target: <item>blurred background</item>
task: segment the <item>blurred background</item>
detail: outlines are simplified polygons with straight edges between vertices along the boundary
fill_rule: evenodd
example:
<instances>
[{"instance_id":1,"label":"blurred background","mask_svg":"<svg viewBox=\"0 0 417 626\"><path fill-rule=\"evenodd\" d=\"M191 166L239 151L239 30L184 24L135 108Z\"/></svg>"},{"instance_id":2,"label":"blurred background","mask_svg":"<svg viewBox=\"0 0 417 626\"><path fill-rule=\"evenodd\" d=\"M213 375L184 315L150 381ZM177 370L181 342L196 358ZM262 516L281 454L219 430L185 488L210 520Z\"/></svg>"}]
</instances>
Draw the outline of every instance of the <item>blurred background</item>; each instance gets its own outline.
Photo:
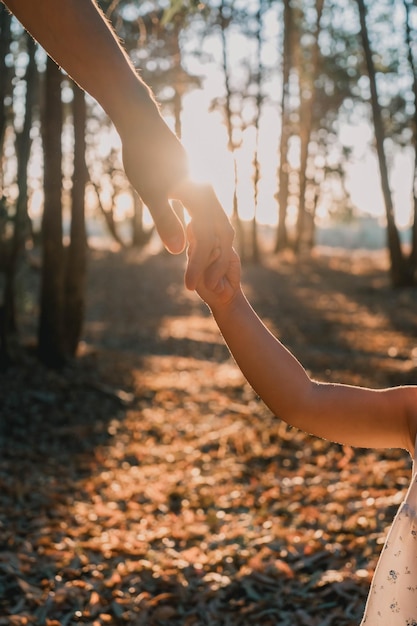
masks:
<instances>
[{"instance_id":1,"label":"blurred background","mask_svg":"<svg viewBox=\"0 0 417 626\"><path fill-rule=\"evenodd\" d=\"M146 207L132 190L122 169L119 138L102 109L55 66L0 2L0 626L210 626L358 626L372 576L388 528L409 484L411 461L408 451L354 449L309 436L286 425L263 405L237 369L206 306L183 286L184 255L173 257L163 250ZM293 351L313 378L374 387L415 384L417 363L417 168L417 7L416 0L218 0L214 2L114 0L100 3L145 81L152 86L167 122L181 138L189 154L193 177L211 181L236 230L236 244L242 257L244 290L268 327Z\"/></svg>"},{"instance_id":2,"label":"blurred background","mask_svg":"<svg viewBox=\"0 0 417 626\"><path fill-rule=\"evenodd\" d=\"M236 244L244 261L259 262L263 254L273 255L287 249L307 256L316 245L388 250L390 282L395 287L415 284L417 259L416 186L417 71L415 66L417 8L411 0L300 0L148 1L115 0L99 2L146 82L152 86L166 119L187 147L194 178L210 180L236 228ZM32 315L38 316L38 351L44 363L55 364L76 353L82 328L88 248L135 248L161 249L146 208L128 184L121 165L119 138L103 111L54 65L1 4L0 11L0 142L2 150L0 185L1 361L7 364L18 340L19 309L30 306L18 283L24 265L36 265L41 273L40 294Z\"/></svg>"}]
</instances>

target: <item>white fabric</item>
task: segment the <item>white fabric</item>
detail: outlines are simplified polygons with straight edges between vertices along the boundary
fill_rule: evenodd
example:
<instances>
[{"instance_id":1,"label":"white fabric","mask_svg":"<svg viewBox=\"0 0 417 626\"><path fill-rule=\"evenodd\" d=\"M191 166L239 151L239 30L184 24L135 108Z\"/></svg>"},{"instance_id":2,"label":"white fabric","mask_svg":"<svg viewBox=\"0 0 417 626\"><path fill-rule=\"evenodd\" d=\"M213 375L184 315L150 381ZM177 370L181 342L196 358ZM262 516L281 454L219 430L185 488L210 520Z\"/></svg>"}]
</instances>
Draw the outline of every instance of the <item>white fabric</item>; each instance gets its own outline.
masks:
<instances>
[{"instance_id":1,"label":"white fabric","mask_svg":"<svg viewBox=\"0 0 417 626\"><path fill-rule=\"evenodd\" d=\"M413 466L413 474L411 483L405 498L394 520L378 562L371 586L361 626L417 626L417 452L416 450Z\"/></svg>"}]
</instances>

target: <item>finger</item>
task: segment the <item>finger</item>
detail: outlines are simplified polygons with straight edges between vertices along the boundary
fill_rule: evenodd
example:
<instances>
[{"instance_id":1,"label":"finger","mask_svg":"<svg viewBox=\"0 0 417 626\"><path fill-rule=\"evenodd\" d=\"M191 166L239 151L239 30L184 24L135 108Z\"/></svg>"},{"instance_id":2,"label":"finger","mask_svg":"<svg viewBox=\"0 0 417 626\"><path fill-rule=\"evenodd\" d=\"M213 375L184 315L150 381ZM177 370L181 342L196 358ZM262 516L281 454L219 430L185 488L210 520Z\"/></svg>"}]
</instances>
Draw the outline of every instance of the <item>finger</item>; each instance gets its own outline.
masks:
<instances>
[{"instance_id":1,"label":"finger","mask_svg":"<svg viewBox=\"0 0 417 626\"><path fill-rule=\"evenodd\" d=\"M220 246L217 246L213 248L210 254L209 263L211 264L220 258L221 254L221 250Z\"/></svg>"},{"instance_id":2,"label":"finger","mask_svg":"<svg viewBox=\"0 0 417 626\"><path fill-rule=\"evenodd\" d=\"M184 250L186 242L184 229L178 217L167 200L163 199L158 201L148 202L147 206L151 214L160 237L166 249L173 254L179 254Z\"/></svg>"},{"instance_id":3,"label":"finger","mask_svg":"<svg viewBox=\"0 0 417 626\"><path fill-rule=\"evenodd\" d=\"M225 287L225 281L226 281L225 277L221 277L219 281L217 283L211 290L212 291L218 295L219 295L224 291Z\"/></svg>"},{"instance_id":4,"label":"finger","mask_svg":"<svg viewBox=\"0 0 417 626\"><path fill-rule=\"evenodd\" d=\"M205 275L205 281L208 288L214 291L218 290L219 285L227 272L229 265L229 256L225 253L221 252L217 259L207 268Z\"/></svg>"},{"instance_id":5,"label":"finger","mask_svg":"<svg viewBox=\"0 0 417 626\"><path fill-rule=\"evenodd\" d=\"M191 222L187 224L186 228L187 250L187 268L194 251L196 241L196 239L192 225L192 222Z\"/></svg>"},{"instance_id":6,"label":"finger","mask_svg":"<svg viewBox=\"0 0 417 626\"><path fill-rule=\"evenodd\" d=\"M207 269L205 275L205 280L208 287L209 288L215 291L221 283L222 279L226 274L228 270L232 255L232 247L234 235L233 229L225 228L220 235L218 248L221 253L215 258Z\"/></svg>"},{"instance_id":7,"label":"finger","mask_svg":"<svg viewBox=\"0 0 417 626\"><path fill-rule=\"evenodd\" d=\"M190 246L194 244L196 240L196 236L195 235L192 221L186 225L186 234L187 240Z\"/></svg>"},{"instance_id":8,"label":"finger","mask_svg":"<svg viewBox=\"0 0 417 626\"><path fill-rule=\"evenodd\" d=\"M211 185L197 184L187 181L183 181L177 188L178 195L192 217L193 231L195 238L195 244L190 252L188 265L185 277L185 284L191 291L195 288L208 266L214 264L208 276L213 276L210 285L214 286L226 272L228 267L229 256L227 252L223 254L217 252L213 259L213 250L217 247L223 249L231 248L234 234L233 229Z\"/></svg>"},{"instance_id":9,"label":"finger","mask_svg":"<svg viewBox=\"0 0 417 626\"><path fill-rule=\"evenodd\" d=\"M190 246L188 263L185 275L185 284L188 290L195 290L203 274L206 267L208 266L212 249L211 241L205 241L200 239L198 242L196 241Z\"/></svg>"}]
</instances>

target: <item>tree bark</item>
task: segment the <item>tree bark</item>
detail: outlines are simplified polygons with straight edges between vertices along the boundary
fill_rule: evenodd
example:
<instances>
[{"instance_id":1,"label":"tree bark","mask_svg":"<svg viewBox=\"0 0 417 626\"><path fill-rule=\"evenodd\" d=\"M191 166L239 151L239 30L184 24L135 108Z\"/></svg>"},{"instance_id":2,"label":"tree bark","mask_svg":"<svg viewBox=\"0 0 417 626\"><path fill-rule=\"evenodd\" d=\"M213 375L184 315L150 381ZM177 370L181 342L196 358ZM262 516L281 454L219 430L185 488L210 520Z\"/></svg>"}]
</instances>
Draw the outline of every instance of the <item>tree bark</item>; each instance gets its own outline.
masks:
<instances>
[{"instance_id":1,"label":"tree bark","mask_svg":"<svg viewBox=\"0 0 417 626\"><path fill-rule=\"evenodd\" d=\"M414 283L416 282L417 272L417 73L412 48L410 17L410 6L407 0L403 0L406 16L405 29L406 27L406 35L407 55L410 68L412 75L412 88L414 100L414 112L412 120L413 143L414 149L413 193L413 218L411 232L411 249L409 259L409 270Z\"/></svg>"},{"instance_id":2,"label":"tree bark","mask_svg":"<svg viewBox=\"0 0 417 626\"><path fill-rule=\"evenodd\" d=\"M257 217L259 198L259 186L261 178L261 172L259 154L259 142L260 126L262 107L264 99L262 90L264 73L265 69L263 65L262 56L263 34L263 16L264 6L262 0L258 0L259 2L256 17L257 28L255 33L256 43L256 66L255 70L256 86L256 95L255 99L256 111L253 123L254 123L256 136L255 141L255 150L253 162L254 169L253 176L254 200L254 215L251 226L251 245L252 261L259 264L260 258L260 253L258 235L258 224Z\"/></svg>"},{"instance_id":3,"label":"tree bark","mask_svg":"<svg viewBox=\"0 0 417 626\"><path fill-rule=\"evenodd\" d=\"M149 242L156 228L153 226L146 230L144 229L143 218L143 211L144 207L143 202L137 193L132 188L132 198L134 206L133 208L132 223L132 235L131 246L137 248L142 248Z\"/></svg>"},{"instance_id":4,"label":"tree bark","mask_svg":"<svg viewBox=\"0 0 417 626\"><path fill-rule=\"evenodd\" d=\"M6 63L6 56L9 51L11 40L11 34L10 30L11 20L11 15L4 4L0 3L0 150L2 150L4 134L6 126L6 122L7 116L5 104L5 98L8 93L10 71Z\"/></svg>"},{"instance_id":5,"label":"tree bark","mask_svg":"<svg viewBox=\"0 0 417 626\"><path fill-rule=\"evenodd\" d=\"M28 61L25 74L26 90L25 113L22 130L16 134L15 147L17 162L17 179L18 197L16 201L15 213L13 223L13 234L8 247L7 261L5 268L5 283L1 334L3 338L2 344L3 360L13 360L13 354L17 345L16 292L16 277L20 259L25 246L25 242L30 231L30 222L27 210L28 192L27 171L32 141L30 135L33 117L33 111L36 95L37 69L35 59L36 44L33 39L26 35L27 43Z\"/></svg>"},{"instance_id":6,"label":"tree bark","mask_svg":"<svg viewBox=\"0 0 417 626\"><path fill-rule=\"evenodd\" d=\"M62 365L65 359L65 353L63 341L63 296L64 262L62 213L61 193L62 189L62 155L61 138L62 132L61 71L52 60L48 58L45 80L45 98L42 124L44 156L44 209L42 223L42 263L39 328L38 333L40 358L47 366L56 367Z\"/></svg>"},{"instance_id":7,"label":"tree bark","mask_svg":"<svg viewBox=\"0 0 417 626\"><path fill-rule=\"evenodd\" d=\"M10 85L10 73L6 63L6 56L9 51L11 40L10 31L11 15L4 5L0 3L0 153L3 153L3 145L4 137L7 121L7 113L5 101ZM7 214L6 199L3 188L3 176L0 168L0 272L6 272L8 261L8 251L6 243L6 220ZM9 314L4 303L8 299L7 290L7 285L5 283L3 293L3 301L0 305L0 368L6 367L9 363L9 352L7 330L9 323L8 318Z\"/></svg>"},{"instance_id":8,"label":"tree bark","mask_svg":"<svg viewBox=\"0 0 417 626\"><path fill-rule=\"evenodd\" d=\"M73 115L74 143L74 164L72 186L72 195L70 241L67 252L66 273L65 277L64 340L66 353L71 357L75 356L81 336L84 318L87 263L87 244L85 218L85 190L87 179L87 170L85 158L86 144L85 136L86 128L86 104L84 92L73 82L73 101L72 105Z\"/></svg>"},{"instance_id":9,"label":"tree bark","mask_svg":"<svg viewBox=\"0 0 417 626\"><path fill-rule=\"evenodd\" d=\"M300 165L299 188L299 201L296 238L294 243L294 247L297 252L303 247L305 237L306 205L307 171L308 157L311 135L314 119L314 110L316 95L316 90L315 83L318 71L320 51L319 45L320 25L323 8L324 0L316 0L316 26L315 41L313 45L312 52L311 62L308 68L307 77L302 78L300 82L308 81L310 90L310 96L307 100L303 95L304 88L300 89L301 98L300 111Z\"/></svg>"},{"instance_id":10,"label":"tree bark","mask_svg":"<svg viewBox=\"0 0 417 626\"><path fill-rule=\"evenodd\" d=\"M180 140L182 136L182 120L183 98L183 90L182 79L183 73L181 51L180 42L181 22L182 21L174 18L173 29L174 27L174 33L172 40L174 49L173 54L174 93L173 102L175 133ZM185 225L185 216L184 207L181 202L173 199L172 204L173 209L183 225Z\"/></svg>"},{"instance_id":11,"label":"tree bark","mask_svg":"<svg viewBox=\"0 0 417 626\"><path fill-rule=\"evenodd\" d=\"M113 207L106 209L101 199L100 193L100 189L97 183L90 179L90 183L93 187L95 191L99 208L103 216L108 230L111 235L114 239L122 248L126 246L126 244L120 235L119 235L114 217Z\"/></svg>"},{"instance_id":12,"label":"tree bark","mask_svg":"<svg viewBox=\"0 0 417 626\"><path fill-rule=\"evenodd\" d=\"M404 285L409 283L409 279L405 264L398 232L395 222L391 191L390 189L387 163L384 148L385 135L376 84L376 74L369 39L366 22L366 8L364 0L357 0L359 12L361 37L370 84L371 100L377 153L380 171L382 193L384 200L387 223L387 240L390 257L390 267L392 284L396 287Z\"/></svg>"},{"instance_id":13,"label":"tree bark","mask_svg":"<svg viewBox=\"0 0 417 626\"><path fill-rule=\"evenodd\" d=\"M292 17L292 9L290 0L284 0L284 18L283 41L282 80L281 111L281 133L279 151L279 167L278 182L279 186L277 195L279 208L278 209L278 225L275 246L275 252L285 249L289 244L286 224L289 182L288 146L290 134L289 87L289 81L292 62L292 30L293 26Z\"/></svg>"},{"instance_id":14,"label":"tree bark","mask_svg":"<svg viewBox=\"0 0 417 626\"><path fill-rule=\"evenodd\" d=\"M243 260L246 253L244 243L243 230L239 214L238 205L238 197L237 193L238 177L236 154L237 147L235 144L233 131L232 92L230 81L229 59L226 34L230 23L230 19L227 15L225 2L222 0L219 11L220 27L220 33L222 45L222 64L225 86L225 99L224 112L227 131L228 143L228 148L232 156L234 172L234 178L232 208L232 221L236 234L236 245ZM230 8L231 11L233 7L233 2Z\"/></svg>"}]
</instances>

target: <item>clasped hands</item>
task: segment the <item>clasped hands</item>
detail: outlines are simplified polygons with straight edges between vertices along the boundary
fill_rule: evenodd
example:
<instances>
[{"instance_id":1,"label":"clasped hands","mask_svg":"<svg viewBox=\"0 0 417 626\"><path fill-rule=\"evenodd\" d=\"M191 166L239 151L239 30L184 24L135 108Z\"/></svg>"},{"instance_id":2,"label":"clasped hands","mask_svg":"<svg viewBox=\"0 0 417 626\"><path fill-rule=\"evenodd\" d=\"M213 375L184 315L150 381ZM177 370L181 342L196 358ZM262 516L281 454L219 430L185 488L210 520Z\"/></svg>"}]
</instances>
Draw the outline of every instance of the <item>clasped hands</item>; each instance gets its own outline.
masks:
<instances>
[{"instance_id":1,"label":"clasped hands","mask_svg":"<svg viewBox=\"0 0 417 626\"><path fill-rule=\"evenodd\" d=\"M191 226L188 233L191 244L188 248L188 260L185 276L185 285L190 290L195 290L204 276L204 284L212 292L221 292L224 285L223 280L228 270L233 253L234 230L211 185L199 183L191 180L188 175L188 163L184 147L168 127L156 108L150 107L145 116L131 117L129 124L120 124L118 129L122 140L123 160L126 173L132 185L137 191L150 211L159 235L167 250L174 254L182 253L187 243L187 236L181 223L171 206L170 200L180 200L191 218Z\"/></svg>"}]
</instances>

